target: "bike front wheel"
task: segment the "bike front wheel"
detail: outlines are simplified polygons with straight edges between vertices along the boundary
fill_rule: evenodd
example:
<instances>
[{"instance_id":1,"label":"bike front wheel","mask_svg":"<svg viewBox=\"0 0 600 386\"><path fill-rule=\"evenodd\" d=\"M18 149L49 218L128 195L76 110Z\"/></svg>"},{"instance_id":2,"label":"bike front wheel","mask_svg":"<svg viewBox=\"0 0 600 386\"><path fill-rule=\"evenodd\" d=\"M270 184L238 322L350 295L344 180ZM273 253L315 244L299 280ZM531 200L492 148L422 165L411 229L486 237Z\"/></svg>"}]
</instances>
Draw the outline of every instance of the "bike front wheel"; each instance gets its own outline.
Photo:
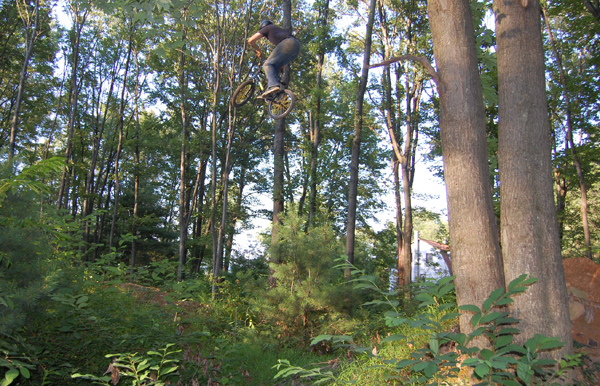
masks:
<instances>
[{"instance_id":1,"label":"bike front wheel","mask_svg":"<svg viewBox=\"0 0 600 386\"><path fill-rule=\"evenodd\" d=\"M256 87L256 82L252 79L248 79L241 84L235 91L232 96L232 103L234 107L239 108L245 104L251 99L254 94Z\"/></svg>"},{"instance_id":2,"label":"bike front wheel","mask_svg":"<svg viewBox=\"0 0 600 386\"><path fill-rule=\"evenodd\" d=\"M291 90L285 89L274 96L272 100L268 101L268 106L267 111L271 118L275 119L279 119L283 118L288 115L291 111L293 107L295 100L294 94Z\"/></svg>"}]
</instances>

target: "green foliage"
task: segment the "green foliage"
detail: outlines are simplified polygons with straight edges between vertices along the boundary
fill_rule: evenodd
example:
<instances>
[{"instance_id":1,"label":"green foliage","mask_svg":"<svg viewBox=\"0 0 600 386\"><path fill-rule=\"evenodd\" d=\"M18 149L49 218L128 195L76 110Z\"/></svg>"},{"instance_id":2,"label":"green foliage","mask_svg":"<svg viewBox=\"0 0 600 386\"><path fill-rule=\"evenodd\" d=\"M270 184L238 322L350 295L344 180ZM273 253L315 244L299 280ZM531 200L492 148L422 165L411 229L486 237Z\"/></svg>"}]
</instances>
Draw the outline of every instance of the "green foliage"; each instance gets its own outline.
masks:
<instances>
[{"instance_id":1,"label":"green foliage","mask_svg":"<svg viewBox=\"0 0 600 386\"><path fill-rule=\"evenodd\" d=\"M167 344L164 348L158 351L148 351L146 356L141 356L136 353L107 354L105 358L112 358L112 362L109 366L105 374L110 373L110 376L105 376L99 377L89 374L84 375L76 373L71 376L74 378L79 378L88 380L92 380L94 384L99 384L108 386L117 384L122 377L132 378L131 385L135 386L139 386L151 384L157 386L163 386L171 383L168 381L177 375L179 359L174 356L182 351L170 349L174 344Z\"/></svg>"},{"instance_id":2,"label":"green foliage","mask_svg":"<svg viewBox=\"0 0 600 386\"><path fill-rule=\"evenodd\" d=\"M305 220L290 210L283 218L283 224L278 227L279 241L270 247L272 256L278 256L280 263L271 263L273 285L265 292L264 288L259 289L262 295L254 294L254 304L265 320L265 327L272 329L271 336L276 337L283 343L306 346L312 337L325 332L329 329L345 328L349 321L347 317L355 306L355 299L351 291L344 287L341 271L333 269L335 259L340 256L343 247L332 228L327 224L320 225L305 231Z\"/></svg>"},{"instance_id":3,"label":"green foliage","mask_svg":"<svg viewBox=\"0 0 600 386\"><path fill-rule=\"evenodd\" d=\"M296 377L300 379L308 379L312 385L319 385L334 380L334 376L332 371L323 371L323 368L318 366L308 369L291 365L288 360L282 359L284 360L278 360L278 364L272 367L279 370L274 379L280 379L291 377Z\"/></svg>"},{"instance_id":4,"label":"green foliage","mask_svg":"<svg viewBox=\"0 0 600 386\"><path fill-rule=\"evenodd\" d=\"M472 313L471 322L473 329L472 333L447 332L448 323L453 323L460 314L454 311L455 306L452 294L454 290L453 277L442 278L437 282L426 282L415 298L419 303L418 308L424 311L410 317L398 309L399 302L391 298L395 293L382 290L375 285L372 276L362 274L360 270L355 270L355 288L371 290L381 295L384 299L368 302L363 305L386 305L393 310L385 312L386 323L391 329L409 327L410 334L389 333L380 343L387 343L410 340L412 348L424 343L422 347L408 353L404 359L393 358L387 359L381 358L376 366L388 372L387 378L402 380L403 383L440 385L448 383L448 379L471 376L478 381L477 385L504 385L511 386L539 384L549 385L557 383L564 373L581 364L580 353L557 361L548 357L547 353L564 345L558 339L537 334L521 345L514 342L514 337L521 332L517 327L518 319L511 317L505 307L513 302L512 297L523 292L537 280L523 275L512 281L506 290L502 288L494 290L481 306L465 305L459 307L460 311ZM280 372L279 377L304 375L318 377L318 369L303 369L284 363L286 367ZM346 342L353 340L347 336L332 336L325 335L314 338L313 343L332 339L347 347ZM320 379L329 379L333 377L326 373ZM461 368L471 368L470 372L461 372ZM474 344L485 343L482 348ZM371 352L362 348L359 352Z\"/></svg>"}]
</instances>

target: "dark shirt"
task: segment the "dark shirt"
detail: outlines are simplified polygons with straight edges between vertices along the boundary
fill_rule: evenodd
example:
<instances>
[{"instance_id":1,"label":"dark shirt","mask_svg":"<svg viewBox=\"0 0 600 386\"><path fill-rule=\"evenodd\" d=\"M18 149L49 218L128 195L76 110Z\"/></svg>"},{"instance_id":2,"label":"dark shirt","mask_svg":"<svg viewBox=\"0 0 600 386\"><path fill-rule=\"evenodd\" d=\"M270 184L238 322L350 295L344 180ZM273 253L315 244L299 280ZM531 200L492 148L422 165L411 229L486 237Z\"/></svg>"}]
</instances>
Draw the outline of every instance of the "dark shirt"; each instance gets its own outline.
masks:
<instances>
[{"instance_id":1,"label":"dark shirt","mask_svg":"<svg viewBox=\"0 0 600 386\"><path fill-rule=\"evenodd\" d=\"M276 46L283 40L293 35L290 32L284 29L280 28L273 24L269 24L258 31L263 35L263 36L267 38L270 42Z\"/></svg>"}]
</instances>

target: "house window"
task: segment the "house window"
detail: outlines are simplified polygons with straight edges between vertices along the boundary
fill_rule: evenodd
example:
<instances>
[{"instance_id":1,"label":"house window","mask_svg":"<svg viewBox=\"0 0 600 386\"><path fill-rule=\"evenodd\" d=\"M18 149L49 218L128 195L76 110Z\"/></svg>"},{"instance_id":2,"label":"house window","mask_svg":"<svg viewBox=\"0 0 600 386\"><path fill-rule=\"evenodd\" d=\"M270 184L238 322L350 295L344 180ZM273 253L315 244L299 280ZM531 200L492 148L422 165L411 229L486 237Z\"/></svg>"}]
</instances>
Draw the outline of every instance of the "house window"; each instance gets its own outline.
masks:
<instances>
[{"instance_id":1,"label":"house window","mask_svg":"<svg viewBox=\"0 0 600 386\"><path fill-rule=\"evenodd\" d=\"M431 264L433 261L433 253L426 253L425 260L425 261L427 264Z\"/></svg>"}]
</instances>

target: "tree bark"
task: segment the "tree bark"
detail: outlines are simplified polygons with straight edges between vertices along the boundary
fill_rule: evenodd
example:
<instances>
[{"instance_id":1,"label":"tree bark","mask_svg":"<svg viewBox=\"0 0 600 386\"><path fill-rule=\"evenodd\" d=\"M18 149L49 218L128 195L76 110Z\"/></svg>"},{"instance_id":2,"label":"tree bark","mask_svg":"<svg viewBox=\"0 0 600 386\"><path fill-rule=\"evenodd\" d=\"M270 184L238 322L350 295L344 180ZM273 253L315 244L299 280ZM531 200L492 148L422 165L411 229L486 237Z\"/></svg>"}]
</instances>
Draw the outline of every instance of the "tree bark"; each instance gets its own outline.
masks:
<instances>
[{"instance_id":1,"label":"tree bark","mask_svg":"<svg viewBox=\"0 0 600 386\"><path fill-rule=\"evenodd\" d=\"M275 129L273 147L274 162L273 173L273 201L272 224L271 245L276 245L278 241L278 226L281 224L280 215L284 210L284 172L285 164L284 157L285 151L284 142L286 126L286 120L283 118L275 121ZM282 28L292 31L291 14L292 9L291 0L283 0L283 19ZM282 81L289 84L290 72L290 67L289 65L284 68ZM276 252L276 247L271 250L271 260L276 263L281 263L280 257Z\"/></svg>"},{"instance_id":2,"label":"tree bark","mask_svg":"<svg viewBox=\"0 0 600 386\"><path fill-rule=\"evenodd\" d=\"M139 100L141 92L141 87L139 79L140 71L138 52L136 49L135 61L136 67L136 73L135 77L136 83L134 104L135 112L135 127L136 129L134 137L135 142L134 149L134 168L133 172L134 186L134 202L132 224L132 237L130 263L131 273L133 273L137 258L137 245L136 241L138 230L139 196L140 186L140 131Z\"/></svg>"},{"instance_id":3,"label":"tree bark","mask_svg":"<svg viewBox=\"0 0 600 386\"><path fill-rule=\"evenodd\" d=\"M38 36L37 33L39 23L40 5L39 0L36 0L34 7L33 25L27 8L21 11L24 26L26 47L25 48L25 55L20 73L19 80L11 125L9 149L8 159L9 165L11 164L15 153L16 143L16 136L19 122L20 108L23 99L26 80L28 76L28 72L29 62L32 56L33 48ZM20 6L17 2L18 8Z\"/></svg>"},{"instance_id":4,"label":"tree bark","mask_svg":"<svg viewBox=\"0 0 600 386\"><path fill-rule=\"evenodd\" d=\"M363 104L367 86L371 52L372 34L377 0L371 0L369 8L368 21L366 26L365 43L361 76L357 92L357 96L355 108L354 131L351 153L350 176L348 198L348 209L346 233L346 253L348 263L354 264L356 219L359 165L360 158L361 133L363 121ZM345 270L345 278L350 279L350 269Z\"/></svg>"},{"instance_id":5,"label":"tree bark","mask_svg":"<svg viewBox=\"0 0 600 386\"><path fill-rule=\"evenodd\" d=\"M471 9L468 0L430 0L427 5L433 41L433 47L439 76L438 85L440 108L440 124L448 207L450 240L452 248L452 262L455 275L457 301L459 305L472 304L480 306L493 290L504 286L504 281L497 225L493 209L486 137L486 124L481 85L478 69ZM471 314L464 313L460 319L461 332L468 333L473 329L470 323Z\"/></svg>"},{"instance_id":6,"label":"tree bark","mask_svg":"<svg viewBox=\"0 0 600 386\"><path fill-rule=\"evenodd\" d=\"M538 334L561 338L565 346L549 353L552 357L559 358L572 352L571 328L567 295L553 191L550 135L545 85L545 69L541 30L539 2L523 0L519 2L495 1L499 92L498 156L500 176L502 243L505 279L507 283L524 273L538 278L538 282L530 287L526 292L515 297L510 307L513 316L521 319L519 326L521 333L515 338L519 343Z\"/></svg>"},{"instance_id":7,"label":"tree bark","mask_svg":"<svg viewBox=\"0 0 600 386\"><path fill-rule=\"evenodd\" d=\"M179 103L182 122L181 133L180 172L179 197L179 260L177 274L177 280L182 281L184 277L183 270L186 263L187 248L186 247L188 228L187 224L188 214L186 209L188 209L186 191L187 193L187 152L186 147L188 139L187 127L188 125L188 117L186 101L187 101L187 75L185 69L186 62L185 57L185 52L186 28L183 26L182 39L184 42L184 50L180 53L179 68L180 101ZM187 20L187 9L183 9L183 19Z\"/></svg>"},{"instance_id":8,"label":"tree bark","mask_svg":"<svg viewBox=\"0 0 600 386\"><path fill-rule=\"evenodd\" d=\"M218 101L221 79L221 72L219 67L220 61L220 57L221 37L219 32L215 37L216 40L212 46L214 79L213 90L212 113L212 166L211 189L212 202L211 213L210 226L212 241L212 272L213 276L212 293L214 295L218 292L217 283L221 274L221 266L222 262L219 253L219 236L216 222L218 201L217 194L217 178L218 174L217 167L217 141L218 135L217 131L219 126L217 122L218 110ZM219 23L221 17L217 12L215 20Z\"/></svg>"},{"instance_id":9,"label":"tree bark","mask_svg":"<svg viewBox=\"0 0 600 386\"><path fill-rule=\"evenodd\" d=\"M114 245L114 240L115 236L119 205L120 186L119 167L119 163L123 145L124 118L125 100L125 96L127 84L127 80L130 63L131 54L133 49L133 31L130 30L129 42L127 56L123 78L123 84L120 102L118 120L118 140L117 151L115 156L114 173L115 188L114 193L113 213L109 238L109 248L112 249Z\"/></svg>"},{"instance_id":10,"label":"tree bark","mask_svg":"<svg viewBox=\"0 0 600 386\"><path fill-rule=\"evenodd\" d=\"M311 127L309 127L311 144L310 169L310 182L309 207L308 226L311 227L313 225L317 207L317 190L318 180L317 176L318 160L318 152L321 139L321 117L322 113L321 108L323 81L323 70L325 55L325 41L319 41L320 46L317 56L317 74L315 100L314 114L312 114ZM326 28L328 22L329 6L329 0L325 0L324 4L319 9L319 23L318 28ZM325 39L324 35L322 38Z\"/></svg>"},{"instance_id":11,"label":"tree bark","mask_svg":"<svg viewBox=\"0 0 600 386\"><path fill-rule=\"evenodd\" d=\"M68 190L70 171L72 168L70 164L72 154L73 138L76 118L77 114L78 92L78 78L79 54L81 35L87 16L87 11L84 11L83 15L79 15L79 9L75 7L72 10L74 17L73 29L75 34L72 44L72 66L71 70L69 94L69 108L68 129L66 142L65 159L65 166L62 175L57 200L57 207L60 209L67 207L68 195L67 190Z\"/></svg>"}]
</instances>

